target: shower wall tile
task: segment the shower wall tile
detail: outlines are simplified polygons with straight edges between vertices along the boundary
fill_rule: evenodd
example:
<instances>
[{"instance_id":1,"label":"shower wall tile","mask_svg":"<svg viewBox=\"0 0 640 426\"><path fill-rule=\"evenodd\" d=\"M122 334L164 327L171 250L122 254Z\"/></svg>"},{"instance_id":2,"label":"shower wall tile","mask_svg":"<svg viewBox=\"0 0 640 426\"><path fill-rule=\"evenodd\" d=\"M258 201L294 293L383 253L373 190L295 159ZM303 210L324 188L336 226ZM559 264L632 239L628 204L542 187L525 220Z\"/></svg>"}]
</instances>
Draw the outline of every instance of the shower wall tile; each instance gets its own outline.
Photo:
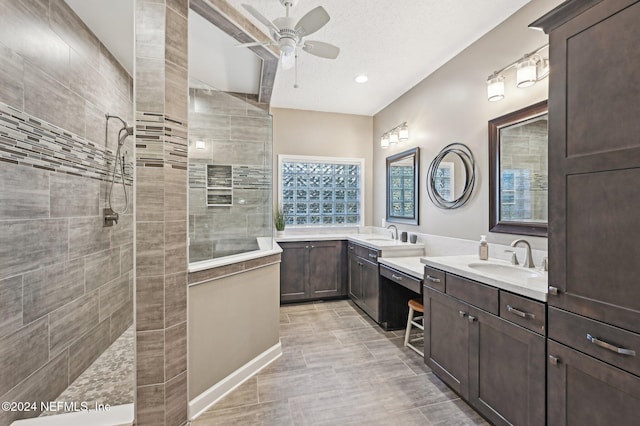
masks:
<instances>
[{"instance_id":1,"label":"shower wall tile","mask_svg":"<svg viewBox=\"0 0 640 426\"><path fill-rule=\"evenodd\" d=\"M129 103L133 101L132 84L132 80L126 70L122 67L118 61L105 46L101 44L100 47L100 62L99 69L102 75L107 79L109 86L116 88L121 96Z\"/></svg>"},{"instance_id":2,"label":"shower wall tile","mask_svg":"<svg viewBox=\"0 0 640 426\"><path fill-rule=\"evenodd\" d=\"M159 385L142 386L138 386L136 392L136 423L139 425L160 425L165 424L165 384L157 384Z\"/></svg>"},{"instance_id":3,"label":"shower wall tile","mask_svg":"<svg viewBox=\"0 0 640 426\"><path fill-rule=\"evenodd\" d=\"M108 319L100 323L81 338L69 347L69 382L72 382L88 367L108 348L111 342L110 337L110 321Z\"/></svg>"},{"instance_id":4,"label":"shower wall tile","mask_svg":"<svg viewBox=\"0 0 640 426\"><path fill-rule=\"evenodd\" d=\"M49 334L49 344L51 353L56 354L64 350L79 337L91 330L99 321L99 299L98 291L94 291L74 301L51 313L49 316L50 329Z\"/></svg>"},{"instance_id":5,"label":"shower wall tile","mask_svg":"<svg viewBox=\"0 0 640 426\"><path fill-rule=\"evenodd\" d=\"M165 172L164 200L165 206L165 220L171 221L180 220L185 220L187 216L187 170L166 167Z\"/></svg>"},{"instance_id":6,"label":"shower wall tile","mask_svg":"<svg viewBox=\"0 0 640 426\"><path fill-rule=\"evenodd\" d=\"M99 315L100 321L107 319L120 308L128 303L130 299L129 279L128 275L123 275L112 282L102 286L99 290Z\"/></svg>"},{"instance_id":7,"label":"shower wall tile","mask_svg":"<svg viewBox=\"0 0 640 426\"><path fill-rule=\"evenodd\" d=\"M136 283L136 330L141 331L158 330L164 328L165 318L164 319L165 307L165 300L169 300L165 295L165 278L161 276L142 277L138 276Z\"/></svg>"},{"instance_id":8,"label":"shower wall tile","mask_svg":"<svg viewBox=\"0 0 640 426\"><path fill-rule=\"evenodd\" d=\"M106 250L110 248L111 232L111 228L103 226L103 221L102 217L96 216L84 218L75 218L69 221L69 257L72 259Z\"/></svg>"},{"instance_id":9,"label":"shower wall tile","mask_svg":"<svg viewBox=\"0 0 640 426\"><path fill-rule=\"evenodd\" d=\"M164 181L165 177L163 168L157 167L138 167L137 172L136 209L136 221L162 221L164 218Z\"/></svg>"},{"instance_id":10,"label":"shower wall tile","mask_svg":"<svg viewBox=\"0 0 640 426\"><path fill-rule=\"evenodd\" d=\"M59 35L62 40L66 43L74 50L91 61L92 65L99 65L100 51L100 42L84 23L63 0L50 0L50 20L52 29Z\"/></svg>"},{"instance_id":11,"label":"shower wall tile","mask_svg":"<svg viewBox=\"0 0 640 426\"><path fill-rule=\"evenodd\" d=\"M0 376L2 379L0 382L0 394L4 394L45 364L49 359L49 350L47 342L48 330L47 318L43 318L0 340Z\"/></svg>"},{"instance_id":12,"label":"shower wall tile","mask_svg":"<svg viewBox=\"0 0 640 426\"><path fill-rule=\"evenodd\" d=\"M24 274L23 279L23 323L27 324L49 313L82 296L85 291L85 274L84 259L80 259L60 263L46 267Z\"/></svg>"},{"instance_id":13,"label":"shower wall tile","mask_svg":"<svg viewBox=\"0 0 640 426\"><path fill-rule=\"evenodd\" d=\"M271 136L271 120L267 118L230 116L230 139L233 140L248 141L265 142L269 140Z\"/></svg>"},{"instance_id":14,"label":"shower wall tile","mask_svg":"<svg viewBox=\"0 0 640 426\"><path fill-rule=\"evenodd\" d=\"M266 148L264 143L260 143L249 141L230 141L226 142L214 142L212 148L212 156L214 164L231 164L254 165L260 165L264 164L266 153Z\"/></svg>"},{"instance_id":15,"label":"shower wall tile","mask_svg":"<svg viewBox=\"0 0 640 426\"><path fill-rule=\"evenodd\" d=\"M130 298L129 302L120 308L112 314L110 322L110 341L113 342L125 331L133 324L133 298Z\"/></svg>"},{"instance_id":16,"label":"shower wall tile","mask_svg":"<svg viewBox=\"0 0 640 426\"><path fill-rule=\"evenodd\" d=\"M120 247L120 269L122 274L126 273L133 270L134 264L134 255L133 244L125 244Z\"/></svg>"},{"instance_id":17,"label":"shower wall tile","mask_svg":"<svg viewBox=\"0 0 640 426\"><path fill-rule=\"evenodd\" d=\"M219 140L229 140L230 136L230 132L229 127L230 117L226 115L206 113L207 112L199 113L198 110L198 105L196 102L196 115L191 110L191 115L189 123L189 137L193 140L208 140L212 141Z\"/></svg>"},{"instance_id":18,"label":"shower wall tile","mask_svg":"<svg viewBox=\"0 0 640 426\"><path fill-rule=\"evenodd\" d=\"M168 381L165 388L166 396L165 400L166 420L166 425L184 425L187 418L187 400L182 396L188 393L187 386L187 373L186 371Z\"/></svg>"},{"instance_id":19,"label":"shower wall tile","mask_svg":"<svg viewBox=\"0 0 640 426\"><path fill-rule=\"evenodd\" d=\"M54 358L20 384L1 397L2 401L50 401L65 390L68 385L68 353L65 351ZM0 424L4 425L13 423L13 421L41 414L38 409L34 412L25 411L21 412L0 411Z\"/></svg>"},{"instance_id":20,"label":"shower wall tile","mask_svg":"<svg viewBox=\"0 0 640 426\"><path fill-rule=\"evenodd\" d=\"M165 113L169 116L181 120L186 121L188 114L188 77L184 68L171 62L165 62L165 78Z\"/></svg>"},{"instance_id":21,"label":"shower wall tile","mask_svg":"<svg viewBox=\"0 0 640 426\"><path fill-rule=\"evenodd\" d=\"M111 281L121 276L120 248L110 249L90 255L85 258L85 263L86 291L90 292Z\"/></svg>"},{"instance_id":22,"label":"shower wall tile","mask_svg":"<svg viewBox=\"0 0 640 426\"><path fill-rule=\"evenodd\" d=\"M29 63L25 63L24 74L24 107L26 112L81 136L84 136L84 122L77 118L85 116L85 100L58 82Z\"/></svg>"},{"instance_id":23,"label":"shower wall tile","mask_svg":"<svg viewBox=\"0 0 640 426\"><path fill-rule=\"evenodd\" d=\"M189 5L189 1L187 0L167 0L167 6L173 10L181 14L182 16L187 17L188 13Z\"/></svg>"},{"instance_id":24,"label":"shower wall tile","mask_svg":"<svg viewBox=\"0 0 640 426\"><path fill-rule=\"evenodd\" d=\"M153 58L138 58L136 62L136 102L138 110L156 113L164 113L164 85L165 73L164 60Z\"/></svg>"},{"instance_id":25,"label":"shower wall tile","mask_svg":"<svg viewBox=\"0 0 640 426\"><path fill-rule=\"evenodd\" d=\"M21 166L3 163L0 169L0 220L15 219L26 219L49 218L49 173L45 171Z\"/></svg>"},{"instance_id":26,"label":"shower wall tile","mask_svg":"<svg viewBox=\"0 0 640 426\"><path fill-rule=\"evenodd\" d=\"M130 200L130 206L129 213L121 215L117 225L113 226L111 232L111 246L112 248L121 246L122 244L126 244L133 241L133 233L134 221L133 214L130 214L132 209L131 204L132 203ZM127 190L130 191L131 187Z\"/></svg>"},{"instance_id":27,"label":"shower wall tile","mask_svg":"<svg viewBox=\"0 0 640 426\"><path fill-rule=\"evenodd\" d=\"M167 61L176 64L187 64L187 50L183 48L187 43L188 32L187 19L185 14L179 14L178 11L168 8L166 11L166 32L165 57ZM188 93L188 89L182 91L185 95ZM185 102L183 106L188 106Z\"/></svg>"},{"instance_id":28,"label":"shower wall tile","mask_svg":"<svg viewBox=\"0 0 640 426\"><path fill-rule=\"evenodd\" d=\"M165 357L164 353L165 339L165 330L159 330L157 331L137 331L136 336L137 352L136 350L137 366L136 377L138 387L153 384L164 383L165 379L164 373Z\"/></svg>"},{"instance_id":29,"label":"shower wall tile","mask_svg":"<svg viewBox=\"0 0 640 426\"><path fill-rule=\"evenodd\" d=\"M136 56L136 64L138 67L140 59L145 58L164 59L165 31L165 7L163 2L158 2L143 0L141 1L136 1L135 22ZM138 111L149 111L143 108L138 103ZM141 90L139 86L137 90ZM137 80L138 85L140 80Z\"/></svg>"},{"instance_id":30,"label":"shower wall tile","mask_svg":"<svg viewBox=\"0 0 640 426\"><path fill-rule=\"evenodd\" d=\"M51 204L51 217L68 217L97 216L99 213L100 182L96 180L89 180L85 178L57 173L53 173L50 178Z\"/></svg>"},{"instance_id":31,"label":"shower wall tile","mask_svg":"<svg viewBox=\"0 0 640 426\"><path fill-rule=\"evenodd\" d=\"M165 286L164 327L172 327L178 323L185 322L187 318L186 314L187 306L187 272L181 272L176 274L167 276L164 284Z\"/></svg>"},{"instance_id":32,"label":"shower wall tile","mask_svg":"<svg viewBox=\"0 0 640 426\"><path fill-rule=\"evenodd\" d=\"M207 213L207 209L206 188L190 188L188 200L189 200L189 213L192 215L203 215Z\"/></svg>"},{"instance_id":33,"label":"shower wall tile","mask_svg":"<svg viewBox=\"0 0 640 426\"><path fill-rule=\"evenodd\" d=\"M99 66L99 58L97 59L98 63L94 65L84 56L77 53L72 49L70 56L70 89L77 93L84 99L92 104L97 106L103 110L112 111L109 104L110 92L114 87L108 87L106 79L95 67Z\"/></svg>"},{"instance_id":34,"label":"shower wall tile","mask_svg":"<svg viewBox=\"0 0 640 426\"><path fill-rule=\"evenodd\" d=\"M136 228L136 269L138 277L164 275L164 222L138 222Z\"/></svg>"},{"instance_id":35,"label":"shower wall tile","mask_svg":"<svg viewBox=\"0 0 640 426\"><path fill-rule=\"evenodd\" d=\"M169 275L184 271L187 263L187 242L185 237L187 234L187 220L178 221L165 222L164 258L165 271L165 275ZM186 217L186 211L183 217Z\"/></svg>"},{"instance_id":36,"label":"shower wall tile","mask_svg":"<svg viewBox=\"0 0 640 426\"><path fill-rule=\"evenodd\" d=\"M22 325L22 309L23 291L22 276L17 276L0 281L0 339L5 336L10 334L19 329Z\"/></svg>"},{"instance_id":37,"label":"shower wall tile","mask_svg":"<svg viewBox=\"0 0 640 426\"><path fill-rule=\"evenodd\" d=\"M183 322L165 330L165 377L167 381L187 370L187 326L186 322Z\"/></svg>"},{"instance_id":38,"label":"shower wall tile","mask_svg":"<svg viewBox=\"0 0 640 426\"><path fill-rule=\"evenodd\" d=\"M11 106L19 109L23 109L23 98L24 94L23 79L23 70L24 66L22 57L7 47L0 45L0 93L2 93L1 100Z\"/></svg>"},{"instance_id":39,"label":"shower wall tile","mask_svg":"<svg viewBox=\"0 0 640 426\"><path fill-rule=\"evenodd\" d=\"M67 260L68 243L67 239L68 231L68 221L63 219L46 220L0 221L0 279L36 269L44 265L48 265Z\"/></svg>"}]
</instances>

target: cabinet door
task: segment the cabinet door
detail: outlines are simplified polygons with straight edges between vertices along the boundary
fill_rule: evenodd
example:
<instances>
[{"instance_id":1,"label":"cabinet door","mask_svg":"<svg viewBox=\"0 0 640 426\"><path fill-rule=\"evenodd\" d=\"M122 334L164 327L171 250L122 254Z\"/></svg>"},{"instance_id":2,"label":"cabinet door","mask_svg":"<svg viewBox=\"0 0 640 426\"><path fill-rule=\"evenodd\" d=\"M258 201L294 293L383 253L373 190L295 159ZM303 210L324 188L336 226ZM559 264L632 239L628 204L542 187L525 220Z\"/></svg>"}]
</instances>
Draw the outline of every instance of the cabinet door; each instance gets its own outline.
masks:
<instances>
[{"instance_id":1,"label":"cabinet door","mask_svg":"<svg viewBox=\"0 0 640 426\"><path fill-rule=\"evenodd\" d=\"M469 360L470 404L495 425L545 425L545 341L544 337L486 312L472 310L467 317L471 326L471 352Z\"/></svg>"},{"instance_id":2,"label":"cabinet door","mask_svg":"<svg viewBox=\"0 0 640 426\"><path fill-rule=\"evenodd\" d=\"M640 378L548 339L549 362L547 370L548 425L580 425L601 426L638 424L640 417Z\"/></svg>"},{"instance_id":3,"label":"cabinet door","mask_svg":"<svg viewBox=\"0 0 640 426\"><path fill-rule=\"evenodd\" d=\"M549 206L549 251L549 285L558 289L558 295L549 295L549 304L576 313L640 333L640 287L637 282L640 271L640 227L637 220L640 209L640 110L638 91L640 84L640 2L629 0L612 0L600 2L552 31L550 35L550 61L553 65L549 86ZM603 72L602 63L613 72Z\"/></svg>"},{"instance_id":4,"label":"cabinet door","mask_svg":"<svg viewBox=\"0 0 640 426\"><path fill-rule=\"evenodd\" d=\"M308 260L309 242L291 242L289 243L279 243L283 250L281 257L280 276L280 288L281 302L302 300L307 298L308 264Z\"/></svg>"},{"instance_id":5,"label":"cabinet door","mask_svg":"<svg viewBox=\"0 0 640 426\"><path fill-rule=\"evenodd\" d=\"M342 241L315 241L310 243L309 252L309 298L323 298L336 297L342 295L342 282L341 278L342 260Z\"/></svg>"},{"instance_id":6,"label":"cabinet door","mask_svg":"<svg viewBox=\"0 0 640 426\"><path fill-rule=\"evenodd\" d=\"M469 306L430 288L424 286L425 327L424 352L424 361L433 371L439 377L455 391L465 399L469 398L468 366L469 362L469 325L468 316L470 307Z\"/></svg>"},{"instance_id":7,"label":"cabinet door","mask_svg":"<svg viewBox=\"0 0 640 426\"><path fill-rule=\"evenodd\" d=\"M348 270L348 293L349 297L357 303L363 302L362 288L361 283L361 263L360 259L356 256L350 253L348 257L348 261L349 265Z\"/></svg>"},{"instance_id":8,"label":"cabinet door","mask_svg":"<svg viewBox=\"0 0 640 426\"><path fill-rule=\"evenodd\" d=\"M380 299L379 276L378 263L372 263L367 261L361 260L361 282L365 308L367 312L376 322L380 322Z\"/></svg>"}]
</instances>

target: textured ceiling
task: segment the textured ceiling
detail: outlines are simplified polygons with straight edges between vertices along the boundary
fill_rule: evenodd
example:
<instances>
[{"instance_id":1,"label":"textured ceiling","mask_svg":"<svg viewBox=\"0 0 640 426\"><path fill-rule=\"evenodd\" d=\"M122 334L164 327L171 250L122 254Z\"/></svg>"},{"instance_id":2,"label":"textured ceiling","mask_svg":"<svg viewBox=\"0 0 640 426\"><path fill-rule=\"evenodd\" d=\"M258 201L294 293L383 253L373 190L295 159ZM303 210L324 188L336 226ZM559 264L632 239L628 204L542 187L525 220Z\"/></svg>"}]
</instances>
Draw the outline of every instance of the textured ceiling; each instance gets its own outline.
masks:
<instances>
[{"instance_id":1,"label":"textured ceiling","mask_svg":"<svg viewBox=\"0 0 640 426\"><path fill-rule=\"evenodd\" d=\"M271 105L277 107L371 115L375 114L527 3L528 0L300 0L292 10L292 16L298 19L314 7L322 5L331 17L331 21L322 29L307 38L328 42L341 47L340 56L334 61L318 58L302 52L299 56L298 79L299 88L294 90L294 70L278 70ZM279 0L227 0L263 29L264 27L241 7L242 3L250 4L271 20L286 14ZM353 78L362 73L368 75L369 81L364 84L356 84Z\"/></svg>"},{"instance_id":2,"label":"textured ceiling","mask_svg":"<svg viewBox=\"0 0 640 426\"><path fill-rule=\"evenodd\" d=\"M293 18L299 18L316 6L322 5L331 17L330 23L307 38L327 42L341 47L340 56L335 60L323 59L301 52L299 57L298 76L299 88L293 89L295 70L279 70L276 76L271 105L275 107L370 115L374 115L531 0L299 0L292 12ZM234 48L235 41L223 34L209 35L203 25L190 29L190 36L203 38L190 42L190 62L198 78L222 90L253 91L259 79L259 71L245 48ZM130 70L133 56L133 13L131 0L66 0L122 63ZM271 20L286 14L279 0L227 0L261 28L265 28L241 7L241 3L249 3ZM217 71L206 76L202 70L213 70L213 59L222 63L215 69L224 71L219 76ZM356 84L353 79L359 74L367 74L370 80L364 84ZM217 46L221 51L211 51Z\"/></svg>"}]
</instances>

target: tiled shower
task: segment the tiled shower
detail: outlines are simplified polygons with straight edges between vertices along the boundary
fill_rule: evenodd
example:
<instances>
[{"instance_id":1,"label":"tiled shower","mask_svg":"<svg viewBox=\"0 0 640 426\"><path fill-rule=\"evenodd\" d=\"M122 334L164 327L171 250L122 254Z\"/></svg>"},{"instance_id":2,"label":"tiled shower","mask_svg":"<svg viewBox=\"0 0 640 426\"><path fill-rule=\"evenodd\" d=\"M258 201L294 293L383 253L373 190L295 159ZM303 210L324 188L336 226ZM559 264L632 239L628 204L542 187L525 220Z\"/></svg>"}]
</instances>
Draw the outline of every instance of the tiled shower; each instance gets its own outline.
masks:
<instances>
[{"instance_id":1,"label":"tiled shower","mask_svg":"<svg viewBox=\"0 0 640 426\"><path fill-rule=\"evenodd\" d=\"M189 261L194 262L237 254L258 249L257 237L272 237L271 187L272 165L272 119L268 112L250 95L223 92L193 80L190 90L189 125Z\"/></svg>"},{"instance_id":2,"label":"tiled shower","mask_svg":"<svg viewBox=\"0 0 640 426\"><path fill-rule=\"evenodd\" d=\"M33 1L0 0L0 164L0 393L2 401L53 400L108 348L133 323L133 205L113 227L103 227L103 210L107 205L108 184L111 176L120 124L112 120L105 139L105 113L116 114L133 125L133 79L63 0ZM125 182L130 195L133 181L134 140L129 136L121 152L125 157ZM39 415L34 412L0 412L0 424L8 424L18 418ZM112 203L120 210L124 205L122 187L115 185ZM130 393L133 399L133 376Z\"/></svg>"}]
</instances>

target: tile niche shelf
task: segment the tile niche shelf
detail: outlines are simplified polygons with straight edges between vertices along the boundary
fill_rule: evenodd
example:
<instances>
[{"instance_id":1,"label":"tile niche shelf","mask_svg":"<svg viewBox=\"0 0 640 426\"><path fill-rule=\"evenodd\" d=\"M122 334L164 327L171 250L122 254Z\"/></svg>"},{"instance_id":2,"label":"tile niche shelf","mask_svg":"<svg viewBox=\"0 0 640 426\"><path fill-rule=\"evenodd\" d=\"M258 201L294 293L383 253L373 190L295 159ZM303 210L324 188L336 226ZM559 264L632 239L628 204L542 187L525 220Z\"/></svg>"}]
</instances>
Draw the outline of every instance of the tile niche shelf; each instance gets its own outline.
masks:
<instances>
[{"instance_id":1,"label":"tile niche shelf","mask_svg":"<svg viewBox=\"0 0 640 426\"><path fill-rule=\"evenodd\" d=\"M232 166L228 165L207 165L207 198L206 196L207 207L228 206L232 206L233 202L233 179Z\"/></svg>"}]
</instances>

